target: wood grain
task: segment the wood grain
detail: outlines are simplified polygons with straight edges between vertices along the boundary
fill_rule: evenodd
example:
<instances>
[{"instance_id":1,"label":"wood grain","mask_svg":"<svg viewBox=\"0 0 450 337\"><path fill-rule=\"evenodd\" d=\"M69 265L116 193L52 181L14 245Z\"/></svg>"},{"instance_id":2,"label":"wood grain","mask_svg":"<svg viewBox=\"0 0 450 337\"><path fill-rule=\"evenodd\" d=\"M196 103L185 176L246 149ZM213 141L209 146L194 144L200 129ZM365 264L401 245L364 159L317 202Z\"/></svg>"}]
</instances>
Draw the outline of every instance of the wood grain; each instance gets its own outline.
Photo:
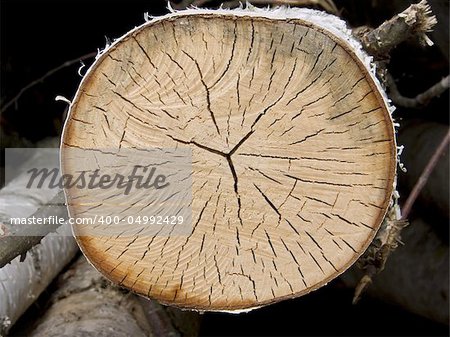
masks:
<instances>
[{"instance_id":1,"label":"wood grain","mask_svg":"<svg viewBox=\"0 0 450 337\"><path fill-rule=\"evenodd\" d=\"M261 17L242 17L212 14L179 15L147 24L125 36L100 57L78 90L64 132L62 152L69 148L119 148L188 147L192 150L192 233L188 236L93 237L87 229L74 228L85 256L108 278L138 293L175 306L205 310L238 310L256 307L305 294L325 284L348 268L369 245L384 216L392 193L396 161L395 139L390 115L371 75L347 44L327 31L303 20L273 20ZM65 173L75 172L77 162L62 159ZM79 208L69 205L71 216L78 216Z\"/></svg>"}]
</instances>

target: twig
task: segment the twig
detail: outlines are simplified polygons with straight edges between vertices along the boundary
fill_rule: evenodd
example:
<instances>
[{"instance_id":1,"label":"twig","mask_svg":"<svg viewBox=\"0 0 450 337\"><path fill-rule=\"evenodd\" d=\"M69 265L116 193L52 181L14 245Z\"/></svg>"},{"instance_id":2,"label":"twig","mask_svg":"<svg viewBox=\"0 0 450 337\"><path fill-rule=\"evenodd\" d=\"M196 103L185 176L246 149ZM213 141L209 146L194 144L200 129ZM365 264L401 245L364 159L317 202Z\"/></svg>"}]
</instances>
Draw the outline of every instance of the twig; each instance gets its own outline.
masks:
<instances>
[{"instance_id":1,"label":"twig","mask_svg":"<svg viewBox=\"0 0 450 337\"><path fill-rule=\"evenodd\" d=\"M432 15L431 8L426 0L423 0L418 3L412 5L402 12L398 14L375 29L367 31L361 31L362 34L359 37L364 47L371 55L383 58L396 46L412 37L417 37L423 45L433 45L432 41L425 34L430 32L437 22L436 17Z\"/></svg>"},{"instance_id":2,"label":"twig","mask_svg":"<svg viewBox=\"0 0 450 337\"><path fill-rule=\"evenodd\" d=\"M450 128L446 135L438 146L422 172L417 182L413 188L403 206L402 211L402 218L403 220L407 218L411 210L414 203L428 180L429 177L439 160L442 154L443 154L450 142Z\"/></svg>"},{"instance_id":3,"label":"twig","mask_svg":"<svg viewBox=\"0 0 450 337\"><path fill-rule=\"evenodd\" d=\"M55 231L60 225L43 223L44 224L36 224L31 228L29 227L25 228L20 231L4 237L0 239L0 268L1 268L18 256L21 256L21 260L23 260L27 252L34 246L40 243L45 235ZM44 218L51 216L67 219L68 217L67 209L64 203L65 202L64 193L61 191L46 205L40 208L33 214L29 217Z\"/></svg>"},{"instance_id":4,"label":"twig","mask_svg":"<svg viewBox=\"0 0 450 337\"><path fill-rule=\"evenodd\" d=\"M424 92L420 94L413 98L404 97L400 93L394 80L391 75L387 75L387 82L389 89L389 96L396 105L409 108L419 108L424 106L430 102L434 97L438 97L448 89L450 84L450 79L449 75L444 78Z\"/></svg>"},{"instance_id":5,"label":"twig","mask_svg":"<svg viewBox=\"0 0 450 337\"><path fill-rule=\"evenodd\" d=\"M86 54L75 59L71 60L65 62L59 66L49 71L39 78L31 82L25 86L10 100L6 103L1 106L0 110L0 114L7 110L11 105L16 104L20 97L28 90L34 86L42 82L49 77L59 71L63 69L79 62L96 56L98 52L91 52L93 53Z\"/></svg>"}]
</instances>

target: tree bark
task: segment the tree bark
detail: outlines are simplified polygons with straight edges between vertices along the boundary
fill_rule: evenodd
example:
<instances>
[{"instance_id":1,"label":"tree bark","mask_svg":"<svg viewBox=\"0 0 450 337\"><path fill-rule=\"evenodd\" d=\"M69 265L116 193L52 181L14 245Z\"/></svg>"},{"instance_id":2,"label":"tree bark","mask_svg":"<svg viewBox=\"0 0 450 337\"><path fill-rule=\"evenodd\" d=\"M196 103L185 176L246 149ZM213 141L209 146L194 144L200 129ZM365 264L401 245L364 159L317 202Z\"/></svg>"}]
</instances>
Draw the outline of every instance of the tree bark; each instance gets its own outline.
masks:
<instances>
[{"instance_id":1,"label":"tree bark","mask_svg":"<svg viewBox=\"0 0 450 337\"><path fill-rule=\"evenodd\" d=\"M0 335L6 334L9 329L42 292L58 273L73 257L78 249L69 227L65 226L42 240L43 241L28 252L24 262L19 255L0 269ZM45 204L52 198L55 191L36 188L26 189L24 182L28 180L28 175L22 173L0 191L0 216L3 223L9 223L10 217L25 217L35 212L38 207ZM38 152L35 157L29 159L33 164L44 163L49 160L48 153ZM2 245L1 252L5 251ZM8 247L14 250L14 246ZM0 245L5 241L1 240Z\"/></svg>"},{"instance_id":2,"label":"tree bark","mask_svg":"<svg viewBox=\"0 0 450 337\"><path fill-rule=\"evenodd\" d=\"M137 296L114 285L104 278L87 262L85 258L81 256L65 273L61 275L57 283L57 288L50 298L50 306L39 321L30 336L39 337L68 336L66 337L89 336L95 337L100 336L116 337L129 336L138 337L165 336L172 337L197 335L199 325L198 314L184 312L178 316L185 317L183 321L177 320L175 315L169 313L171 309L164 308L152 301L142 300Z\"/></svg>"},{"instance_id":3,"label":"tree bark","mask_svg":"<svg viewBox=\"0 0 450 337\"><path fill-rule=\"evenodd\" d=\"M39 244L46 235L52 232L55 232L60 225L58 224L44 224L46 223L29 226L25 226L16 229L14 235L3 236L0 240L0 268L2 268L8 263L18 256L22 258L35 246ZM52 216L67 219L68 215L65 205L64 193L61 191L56 196L41 207L29 217L44 218ZM6 220L7 223L10 222Z\"/></svg>"}]
</instances>

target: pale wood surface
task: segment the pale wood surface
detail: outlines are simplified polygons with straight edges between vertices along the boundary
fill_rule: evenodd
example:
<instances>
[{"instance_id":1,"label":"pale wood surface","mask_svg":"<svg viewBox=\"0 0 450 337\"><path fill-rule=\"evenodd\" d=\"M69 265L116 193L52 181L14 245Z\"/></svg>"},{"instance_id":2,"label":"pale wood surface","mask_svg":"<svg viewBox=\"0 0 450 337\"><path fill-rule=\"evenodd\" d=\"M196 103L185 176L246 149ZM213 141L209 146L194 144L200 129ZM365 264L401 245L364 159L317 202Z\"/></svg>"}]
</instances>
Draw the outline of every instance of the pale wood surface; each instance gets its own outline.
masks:
<instances>
[{"instance_id":1,"label":"pale wood surface","mask_svg":"<svg viewBox=\"0 0 450 337\"><path fill-rule=\"evenodd\" d=\"M193 157L192 217L193 231L190 236L149 238L145 236L110 238L89 237L89 229L78 230L78 241L89 260L109 278L138 293L181 307L205 310L235 310L255 307L304 294L325 284L349 267L367 247L383 219L392 192L396 161L396 152L392 121L383 100L367 70L346 44L322 29L299 20L276 21L263 18L204 14L179 16L148 24L127 36L103 55L83 83L73 103L63 138L63 148L114 148L191 147ZM66 173L76 171L77 163L69 160L62 163ZM78 216L78 208L70 207L71 215Z\"/></svg>"}]
</instances>

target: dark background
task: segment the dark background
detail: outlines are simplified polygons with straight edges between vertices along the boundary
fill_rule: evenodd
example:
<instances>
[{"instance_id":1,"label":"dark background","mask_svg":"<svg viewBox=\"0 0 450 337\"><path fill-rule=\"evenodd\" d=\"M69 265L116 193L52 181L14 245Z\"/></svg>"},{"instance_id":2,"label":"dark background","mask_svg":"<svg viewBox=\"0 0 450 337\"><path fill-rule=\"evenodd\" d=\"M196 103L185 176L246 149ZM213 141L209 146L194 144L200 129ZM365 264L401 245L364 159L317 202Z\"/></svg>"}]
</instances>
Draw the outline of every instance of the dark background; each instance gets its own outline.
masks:
<instances>
[{"instance_id":1,"label":"dark background","mask_svg":"<svg viewBox=\"0 0 450 337\"><path fill-rule=\"evenodd\" d=\"M1 0L1 79L0 96L2 105L15 96L25 85L65 62L104 47L107 39L117 38L144 21L143 12L158 16L167 12L165 1L113 0ZM298 299L281 303L241 315L211 313L204 315L201 332L202 336L219 335L386 335L448 335L448 327L408 313L392 305L374 300L367 296L356 307L351 304L352 290L344 287L338 279L329 285L313 293ZM71 100L81 79L77 72L81 64L77 63L58 72L28 91L11 107L2 114L0 118L2 148L26 146L49 136L56 136L60 133L67 104L63 102L55 102L54 98L59 94ZM398 81L399 88L405 96L413 96L425 90L448 73L448 0L446 0L446 18L437 31L447 30L447 46L438 45L424 49L413 43L405 43L393 52L389 69ZM342 11L342 16L355 26L363 24L376 25L389 17L408 1L380 1L343 0L335 2ZM396 115L399 119L416 117L448 124L448 92L433 101L426 109L418 111L398 109ZM28 315L17 324L16 333L39 311L40 307L34 306ZM87 67L94 60L85 61Z\"/></svg>"}]
</instances>

